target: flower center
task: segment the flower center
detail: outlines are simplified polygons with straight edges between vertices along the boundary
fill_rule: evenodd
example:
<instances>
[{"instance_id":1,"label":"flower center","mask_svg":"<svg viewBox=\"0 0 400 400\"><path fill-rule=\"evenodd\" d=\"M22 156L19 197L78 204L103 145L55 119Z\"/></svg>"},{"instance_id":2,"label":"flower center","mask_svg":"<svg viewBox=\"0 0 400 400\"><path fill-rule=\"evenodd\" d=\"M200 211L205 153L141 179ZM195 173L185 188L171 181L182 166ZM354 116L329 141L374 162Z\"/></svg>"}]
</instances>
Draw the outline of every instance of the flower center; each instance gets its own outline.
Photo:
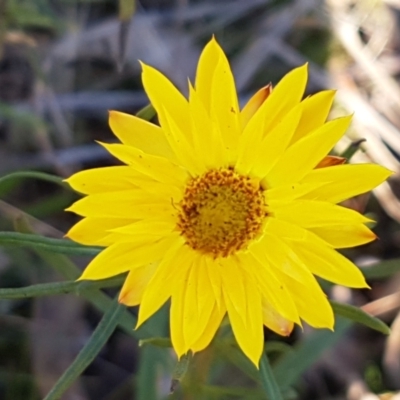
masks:
<instances>
[{"instance_id":1,"label":"flower center","mask_svg":"<svg viewBox=\"0 0 400 400\"><path fill-rule=\"evenodd\" d=\"M267 214L261 187L250 178L236 173L233 169L208 170L204 175L192 179L187 185L182 202L180 203L181 209L178 222L178 227L189 246L196 250L214 257L226 257L242 249L246 248L247 244L261 232L262 224Z\"/></svg>"}]
</instances>

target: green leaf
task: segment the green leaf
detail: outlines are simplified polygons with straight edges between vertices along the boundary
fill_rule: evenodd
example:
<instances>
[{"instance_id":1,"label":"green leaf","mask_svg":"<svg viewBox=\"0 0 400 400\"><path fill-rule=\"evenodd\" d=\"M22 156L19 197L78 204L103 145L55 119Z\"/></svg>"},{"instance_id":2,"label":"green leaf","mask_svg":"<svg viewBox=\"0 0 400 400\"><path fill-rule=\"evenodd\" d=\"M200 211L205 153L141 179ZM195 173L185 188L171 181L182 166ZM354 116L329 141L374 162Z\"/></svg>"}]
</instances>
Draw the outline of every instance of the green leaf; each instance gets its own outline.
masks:
<instances>
[{"instance_id":1,"label":"green leaf","mask_svg":"<svg viewBox=\"0 0 400 400\"><path fill-rule=\"evenodd\" d=\"M156 112L154 108L151 104L149 104L137 112L136 116L142 119L149 121L156 115Z\"/></svg>"},{"instance_id":2,"label":"green leaf","mask_svg":"<svg viewBox=\"0 0 400 400\"><path fill-rule=\"evenodd\" d=\"M295 346L292 352L289 352L282 356L273 368L279 387L284 392L298 380L304 372L320 358L324 352L335 345L342 338L344 334L351 325L351 322L338 317L335 324L335 331L333 332L326 330L317 330L308 336L304 337L302 341Z\"/></svg>"},{"instance_id":3,"label":"green leaf","mask_svg":"<svg viewBox=\"0 0 400 400\"><path fill-rule=\"evenodd\" d=\"M158 347L166 348L170 348L172 347L172 343L170 338L162 337L151 337L153 338L148 338L140 340L139 343L139 347L141 347L146 345L150 345Z\"/></svg>"},{"instance_id":4,"label":"green leaf","mask_svg":"<svg viewBox=\"0 0 400 400\"><path fill-rule=\"evenodd\" d=\"M370 266L362 268L362 272L366 279L383 279L392 276L400 271L400 258L395 258L397 259L386 260Z\"/></svg>"},{"instance_id":5,"label":"green leaf","mask_svg":"<svg viewBox=\"0 0 400 400\"><path fill-rule=\"evenodd\" d=\"M65 279L72 280L77 279L81 273L81 271L69 258L62 254L53 253L34 246L32 246L32 250L52 268L61 274ZM137 323L136 317L127 310L125 310L119 322L120 327L129 335L139 338L155 336L145 328L147 327L142 327L139 331L133 330ZM97 289L89 289L82 292L82 296L85 298L99 310L104 313L110 307L112 300L109 296ZM40 237L40 236L32 234L32 229L25 221L18 221L18 226L17 227L19 231L26 232L32 236ZM88 280L81 284L83 285L88 284Z\"/></svg>"},{"instance_id":6,"label":"green leaf","mask_svg":"<svg viewBox=\"0 0 400 400\"><path fill-rule=\"evenodd\" d=\"M232 344L230 340L221 339L217 339L214 341L214 345L219 355L239 369L246 375L254 381L258 381L258 372L254 365L243 353L237 346L236 344Z\"/></svg>"},{"instance_id":7,"label":"green leaf","mask_svg":"<svg viewBox=\"0 0 400 400\"><path fill-rule=\"evenodd\" d=\"M350 160L356 152L360 149L362 149L361 146L362 143L366 141L367 140L363 138L361 139L360 139L351 143L340 155L340 157L347 158L345 159Z\"/></svg>"},{"instance_id":8,"label":"green leaf","mask_svg":"<svg viewBox=\"0 0 400 400\"><path fill-rule=\"evenodd\" d=\"M267 355L263 352L260 363L260 380L268 399L279 400L283 400L283 398L277 382L275 378L274 374L269 362Z\"/></svg>"},{"instance_id":9,"label":"green leaf","mask_svg":"<svg viewBox=\"0 0 400 400\"><path fill-rule=\"evenodd\" d=\"M185 376L187 372L189 365L191 358L192 360L192 355L190 352L180 357L178 361L174 368L172 376L170 389L170 393L174 393L180 383L181 383Z\"/></svg>"},{"instance_id":10,"label":"green leaf","mask_svg":"<svg viewBox=\"0 0 400 400\"><path fill-rule=\"evenodd\" d=\"M156 400L160 399L158 384L160 374L169 374L171 358L168 350L152 346L145 346L140 350L139 368L135 382L136 389L134 397L137 400ZM153 333L151 336L156 337L166 337L169 331L168 324L168 320L169 316L168 311L168 307L165 305L159 310L148 320L144 324L138 331L138 334L144 328Z\"/></svg>"},{"instance_id":11,"label":"green leaf","mask_svg":"<svg viewBox=\"0 0 400 400\"><path fill-rule=\"evenodd\" d=\"M125 277L120 276L98 281L72 281L38 284L20 288L0 288L0 299L19 299L24 298L39 297L72 293L80 294L84 291L109 287L121 286Z\"/></svg>"},{"instance_id":12,"label":"green leaf","mask_svg":"<svg viewBox=\"0 0 400 400\"><path fill-rule=\"evenodd\" d=\"M136 0L119 0L119 17L121 21L129 21L132 17L135 11Z\"/></svg>"},{"instance_id":13,"label":"green leaf","mask_svg":"<svg viewBox=\"0 0 400 400\"><path fill-rule=\"evenodd\" d=\"M372 316L361 309L348 304L339 303L334 301L329 301L335 314L337 314L352 321L362 324L386 335L390 335L390 329L384 322L377 318Z\"/></svg>"},{"instance_id":14,"label":"green leaf","mask_svg":"<svg viewBox=\"0 0 400 400\"><path fill-rule=\"evenodd\" d=\"M204 398L211 399L218 399L235 398L250 400L265 400L265 395L260 389L256 388L256 389L248 387L230 386L203 385L202 385L200 387L201 391L204 395Z\"/></svg>"},{"instance_id":15,"label":"green leaf","mask_svg":"<svg viewBox=\"0 0 400 400\"><path fill-rule=\"evenodd\" d=\"M92 362L101 350L114 331L125 308L115 299L113 303L108 309L89 340L73 362L68 368L45 398L44 400L55 400L60 399L63 394L74 382Z\"/></svg>"},{"instance_id":16,"label":"green leaf","mask_svg":"<svg viewBox=\"0 0 400 400\"><path fill-rule=\"evenodd\" d=\"M64 239L48 238L34 234L15 232L0 232L0 245L15 245L19 246L23 245L53 252L72 255L95 256L103 249L99 247L94 247L84 246L74 242Z\"/></svg>"},{"instance_id":17,"label":"green leaf","mask_svg":"<svg viewBox=\"0 0 400 400\"><path fill-rule=\"evenodd\" d=\"M264 349L267 354L272 353L286 353L294 350L293 349L292 346L286 343L279 341L267 341L265 344L265 349Z\"/></svg>"},{"instance_id":18,"label":"green leaf","mask_svg":"<svg viewBox=\"0 0 400 400\"><path fill-rule=\"evenodd\" d=\"M4 176L0 178L0 186L4 182L24 178L31 178L39 180L47 181L58 185L66 189L70 189L69 185L64 182L60 177L53 175L45 173L34 171L17 171Z\"/></svg>"}]
</instances>

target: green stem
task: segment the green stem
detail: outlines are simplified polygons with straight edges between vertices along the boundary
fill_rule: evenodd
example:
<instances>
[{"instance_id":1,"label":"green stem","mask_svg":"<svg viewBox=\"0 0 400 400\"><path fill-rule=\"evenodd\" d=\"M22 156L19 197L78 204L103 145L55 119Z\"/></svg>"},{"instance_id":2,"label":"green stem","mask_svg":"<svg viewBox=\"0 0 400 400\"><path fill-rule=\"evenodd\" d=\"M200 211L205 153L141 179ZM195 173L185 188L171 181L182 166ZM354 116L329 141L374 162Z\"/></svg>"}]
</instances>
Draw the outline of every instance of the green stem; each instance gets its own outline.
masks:
<instances>
[{"instance_id":1,"label":"green stem","mask_svg":"<svg viewBox=\"0 0 400 400\"><path fill-rule=\"evenodd\" d=\"M61 178L57 176L45 173L33 171L19 171L8 174L2 177L0 177L0 185L4 182L8 180L23 178L32 178L40 180L42 180L54 183L66 189L70 189L69 185L63 182L62 178Z\"/></svg>"},{"instance_id":2,"label":"green stem","mask_svg":"<svg viewBox=\"0 0 400 400\"><path fill-rule=\"evenodd\" d=\"M44 400L59 400L63 394L84 371L96 357L114 331L125 308L116 301L115 299L113 303L108 309L90 339L75 359L45 398Z\"/></svg>"},{"instance_id":3,"label":"green stem","mask_svg":"<svg viewBox=\"0 0 400 400\"><path fill-rule=\"evenodd\" d=\"M283 400L283 398L276 380L269 362L267 355L266 355L264 351L260 363L260 379L263 387L267 395L269 400Z\"/></svg>"},{"instance_id":4,"label":"green stem","mask_svg":"<svg viewBox=\"0 0 400 400\"><path fill-rule=\"evenodd\" d=\"M26 233L14 232L0 232L0 245L17 245L19 246L24 245L50 251L51 252L73 255L92 256L97 255L103 248L84 246L69 240L44 237L39 235Z\"/></svg>"},{"instance_id":5,"label":"green stem","mask_svg":"<svg viewBox=\"0 0 400 400\"><path fill-rule=\"evenodd\" d=\"M20 288L0 288L0 299L17 299L48 296L54 295L65 294L73 292L79 294L84 291L109 287L121 286L125 278L120 276L98 281L74 281L56 282L32 285Z\"/></svg>"}]
</instances>

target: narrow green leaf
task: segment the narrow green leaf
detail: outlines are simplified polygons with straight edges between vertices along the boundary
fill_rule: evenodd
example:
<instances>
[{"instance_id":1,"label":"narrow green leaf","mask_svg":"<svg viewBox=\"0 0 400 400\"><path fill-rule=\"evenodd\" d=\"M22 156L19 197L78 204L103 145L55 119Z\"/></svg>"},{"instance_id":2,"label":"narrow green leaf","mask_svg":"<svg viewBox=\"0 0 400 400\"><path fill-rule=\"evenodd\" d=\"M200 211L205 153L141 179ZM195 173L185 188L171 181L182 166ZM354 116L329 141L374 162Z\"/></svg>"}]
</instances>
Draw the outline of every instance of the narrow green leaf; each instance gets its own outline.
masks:
<instances>
[{"instance_id":1,"label":"narrow green leaf","mask_svg":"<svg viewBox=\"0 0 400 400\"><path fill-rule=\"evenodd\" d=\"M125 61L128 44L129 33L131 26L130 22L133 15L135 11L136 0L119 0L119 15L120 23L119 27L118 44L118 51L117 66L118 72L122 72Z\"/></svg>"},{"instance_id":2,"label":"narrow green leaf","mask_svg":"<svg viewBox=\"0 0 400 400\"><path fill-rule=\"evenodd\" d=\"M272 400L283 400L283 398L277 382L276 381L275 377L269 362L267 355L263 352L260 363L260 380L268 399Z\"/></svg>"},{"instance_id":3,"label":"narrow green leaf","mask_svg":"<svg viewBox=\"0 0 400 400\"><path fill-rule=\"evenodd\" d=\"M47 250L32 246L32 250L52 268L61 274L66 280L74 280L78 278L81 273L81 271L66 255L49 252ZM141 329L137 331L133 329L137 324L137 318L127 310L125 310L119 322L120 327L129 335L139 338L154 336L146 327L141 327ZM112 300L109 296L97 289L90 289L82 291L82 296L88 300L92 304L100 311L104 313L110 307ZM34 235L30 226L23 221L19 221L17 227L20 232L25 232L22 234L28 234L40 237L39 235ZM83 281L82 285L88 284L88 281Z\"/></svg>"},{"instance_id":4,"label":"narrow green leaf","mask_svg":"<svg viewBox=\"0 0 400 400\"><path fill-rule=\"evenodd\" d=\"M335 314L337 314L352 321L362 324L370 328L380 332L386 335L390 335L390 329L384 322L377 318L367 313L361 309L357 307L351 305L340 303L333 301L329 301Z\"/></svg>"},{"instance_id":5,"label":"narrow green leaf","mask_svg":"<svg viewBox=\"0 0 400 400\"><path fill-rule=\"evenodd\" d=\"M203 385L202 385L200 386L201 392L205 395L207 399L215 399L236 398L250 400L265 400L265 394L260 389L256 388L256 389L248 387L230 386Z\"/></svg>"},{"instance_id":6,"label":"narrow green leaf","mask_svg":"<svg viewBox=\"0 0 400 400\"><path fill-rule=\"evenodd\" d=\"M136 388L134 396L135 400L156 400L160 399L160 394L158 388L159 375L170 371L172 366L170 365L171 359L168 351L159 347L149 346L145 346L140 350L139 367L135 380ZM168 307L164 306L159 310L139 329L138 334L143 327L152 332L152 337L166 337L169 331L168 326L168 317L169 319Z\"/></svg>"},{"instance_id":7,"label":"narrow green leaf","mask_svg":"<svg viewBox=\"0 0 400 400\"><path fill-rule=\"evenodd\" d=\"M310 366L314 364L322 355L325 351L331 348L342 338L344 334L351 325L350 321L337 317L335 325L335 331L333 332L326 330L316 330L308 336L304 337L302 341L294 347L294 351L287 353L281 357L274 367L274 373L280 389L284 392L292 386Z\"/></svg>"},{"instance_id":8,"label":"narrow green leaf","mask_svg":"<svg viewBox=\"0 0 400 400\"><path fill-rule=\"evenodd\" d=\"M399 272L400 272L400 258L395 258L397 259L386 260L370 266L362 268L362 272L366 279L382 279L390 277Z\"/></svg>"},{"instance_id":9,"label":"narrow green leaf","mask_svg":"<svg viewBox=\"0 0 400 400\"><path fill-rule=\"evenodd\" d=\"M70 281L39 284L29 286L20 288L0 288L0 299L18 299L35 297L39 297L72 293L80 294L86 290L90 290L111 287L121 286L125 278L119 276L99 281Z\"/></svg>"},{"instance_id":10,"label":"narrow green leaf","mask_svg":"<svg viewBox=\"0 0 400 400\"><path fill-rule=\"evenodd\" d=\"M156 112L154 108L151 104L149 104L137 112L136 116L142 119L149 121L156 115Z\"/></svg>"},{"instance_id":11,"label":"narrow green leaf","mask_svg":"<svg viewBox=\"0 0 400 400\"><path fill-rule=\"evenodd\" d=\"M23 245L53 252L72 255L93 256L97 255L103 248L95 247L84 246L66 239L59 239L44 237L39 235L26 233L14 232L4 232L0 232L0 245L16 245L20 246Z\"/></svg>"},{"instance_id":12,"label":"narrow green leaf","mask_svg":"<svg viewBox=\"0 0 400 400\"><path fill-rule=\"evenodd\" d=\"M68 368L45 398L44 400L59 400L63 394L92 362L98 354L114 331L124 310L124 306L120 305L116 299L109 308L104 315L102 319L89 340L73 362Z\"/></svg>"},{"instance_id":13,"label":"narrow green leaf","mask_svg":"<svg viewBox=\"0 0 400 400\"><path fill-rule=\"evenodd\" d=\"M147 338L139 341L139 347L145 346L146 345L150 345L158 347L167 348L171 348L172 346L171 340L170 338L162 337L154 337L150 338Z\"/></svg>"},{"instance_id":14,"label":"narrow green leaf","mask_svg":"<svg viewBox=\"0 0 400 400\"><path fill-rule=\"evenodd\" d=\"M366 141L367 140L363 138L361 139L360 139L351 143L340 155L340 157L347 158L345 159L350 160L356 152L360 149L362 149L361 146L362 143Z\"/></svg>"},{"instance_id":15,"label":"narrow green leaf","mask_svg":"<svg viewBox=\"0 0 400 400\"><path fill-rule=\"evenodd\" d=\"M185 376L189 366L190 360L192 359L192 355L190 352L180 357L173 371L171 382L170 391L170 393L174 393L180 383L181 383Z\"/></svg>"},{"instance_id":16,"label":"narrow green leaf","mask_svg":"<svg viewBox=\"0 0 400 400\"><path fill-rule=\"evenodd\" d=\"M0 186L4 182L11 180L19 179L24 178L31 178L39 180L47 181L58 185L66 189L70 189L69 185L64 182L60 177L53 175L45 173L34 171L17 171L4 176L0 177Z\"/></svg>"},{"instance_id":17,"label":"narrow green leaf","mask_svg":"<svg viewBox=\"0 0 400 400\"><path fill-rule=\"evenodd\" d=\"M245 356L242 351L238 349L237 345L232 345L229 341L217 338L214 342L214 345L219 355L231 363L239 369L246 375L254 381L258 381L259 374L253 363Z\"/></svg>"},{"instance_id":18,"label":"narrow green leaf","mask_svg":"<svg viewBox=\"0 0 400 400\"><path fill-rule=\"evenodd\" d=\"M135 6L136 0L119 0L119 19L122 21L129 21L132 17L135 11Z\"/></svg>"},{"instance_id":19,"label":"narrow green leaf","mask_svg":"<svg viewBox=\"0 0 400 400\"><path fill-rule=\"evenodd\" d=\"M272 353L285 353L293 351L293 350L292 346L286 343L279 341L267 341L265 344L265 351L267 354Z\"/></svg>"}]
</instances>

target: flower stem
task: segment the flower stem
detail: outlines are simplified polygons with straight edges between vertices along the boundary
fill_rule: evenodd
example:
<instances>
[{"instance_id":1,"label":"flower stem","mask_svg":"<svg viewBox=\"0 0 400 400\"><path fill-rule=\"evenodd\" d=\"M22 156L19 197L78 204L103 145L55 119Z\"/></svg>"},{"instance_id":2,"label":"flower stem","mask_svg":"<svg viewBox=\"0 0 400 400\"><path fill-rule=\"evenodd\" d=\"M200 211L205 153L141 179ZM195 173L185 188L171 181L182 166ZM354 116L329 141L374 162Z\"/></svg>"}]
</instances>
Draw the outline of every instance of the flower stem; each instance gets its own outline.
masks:
<instances>
[{"instance_id":1,"label":"flower stem","mask_svg":"<svg viewBox=\"0 0 400 400\"><path fill-rule=\"evenodd\" d=\"M274 376L267 356L264 351L260 363L260 379L263 387L267 395L269 400L283 400L283 398L277 383Z\"/></svg>"}]
</instances>

